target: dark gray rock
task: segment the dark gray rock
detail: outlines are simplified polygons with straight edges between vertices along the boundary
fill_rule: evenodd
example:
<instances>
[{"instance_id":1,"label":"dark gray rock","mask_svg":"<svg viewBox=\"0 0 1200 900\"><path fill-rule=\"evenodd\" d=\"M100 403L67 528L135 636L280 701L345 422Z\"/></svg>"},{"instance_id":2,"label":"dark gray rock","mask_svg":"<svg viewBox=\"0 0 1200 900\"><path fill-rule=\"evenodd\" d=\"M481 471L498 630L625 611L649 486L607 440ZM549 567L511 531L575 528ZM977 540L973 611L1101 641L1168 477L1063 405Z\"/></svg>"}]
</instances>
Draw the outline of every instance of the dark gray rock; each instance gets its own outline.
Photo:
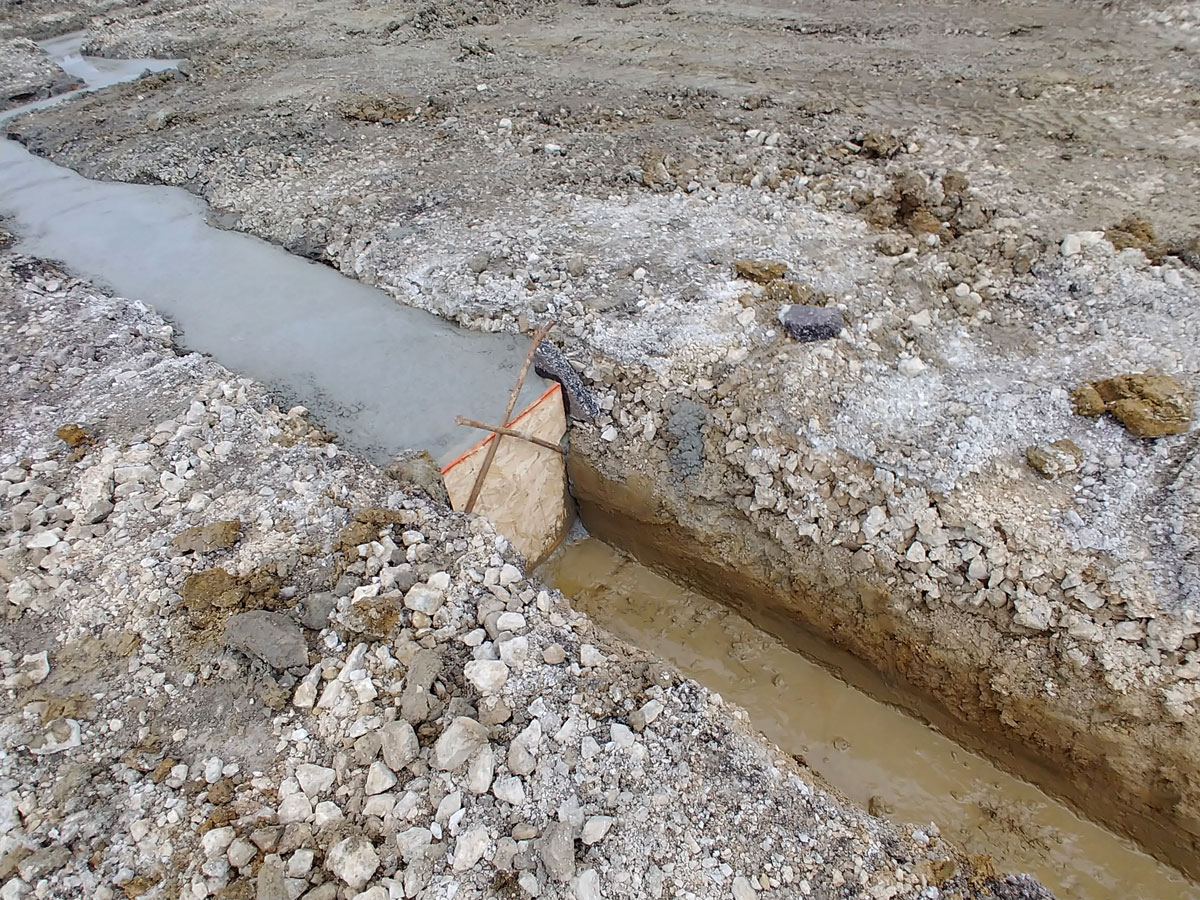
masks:
<instances>
[{"instance_id":1,"label":"dark gray rock","mask_svg":"<svg viewBox=\"0 0 1200 900\"><path fill-rule=\"evenodd\" d=\"M541 377L556 381L561 385L567 413L571 418L582 420L591 420L599 415L599 407L592 393L583 383L578 374L558 348L548 341L543 340L538 346L534 359L534 371Z\"/></svg>"},{"instance_id":2,"label":"dark gray rock","mask_svg":"<svg viewBox=\"0 0 1200 900\"><path fill-rule=\"evenodd\" d=\"M328 627L330 616L337 602L336 598L329 592L320 592L309 595L302 600L298 606L297 610L301 624L310 629L318 631Z\"/></svg>"},{"instance_id":3,"label":"dark gray rock","mask_svg":"<svg viewBox=\"0 0 1200 900\"><path fill-rule=\"evenodd\" d=\"M842 311L834 307L822 307L798 305L787 305L780 310L779 320L789 335L797 341L807 342L837 338L844 326Z\"/></svg>"},{"instance_id":4,"label":"dark gray rock","mask_svg":"<svg viewBox=\"0 0 1200 900\"><path fill-rule=\"evenodd\" d=\"M576 867L573 830L564 822L552 822L545 830L538 843L538 851L548 875L557 881L568 882L575 875Z\"/></svg>"},{"instance_id":5,"label":"dark gray rock","mask_svg":"<svg viewBox=\"0 0 1200 900\"><path fill-rule=\"evenodd\" d=\"M234 615L228 620L224 635L225 645L258 659L277 669L308 666L307 646L299 625L287 615L259 610Z\"/></svg>"},{"instance_id":6,"label":"dark gray rock","mask_svg":"<svg viewBox=\"0 0 1200 900\"><path fill-rule=\"evenodd\" d=\"M990 895L998 900L1054 900L1054 896L1047 889L1031 876L1026 874L1006 875L1003 879L993 880L986 885Z\"/></svg>"},{"instance_id":7,"label":"dark gray rock","mask_svg":"<svg viewBox=\"0 0 1200 900\"><path fill-rule=\"evenodd\" d=\"M286 886L283 862L268 858L262 865L259 871L256 882L256 900L287 900L288 894Z\"/></svg>"}]
</instances>

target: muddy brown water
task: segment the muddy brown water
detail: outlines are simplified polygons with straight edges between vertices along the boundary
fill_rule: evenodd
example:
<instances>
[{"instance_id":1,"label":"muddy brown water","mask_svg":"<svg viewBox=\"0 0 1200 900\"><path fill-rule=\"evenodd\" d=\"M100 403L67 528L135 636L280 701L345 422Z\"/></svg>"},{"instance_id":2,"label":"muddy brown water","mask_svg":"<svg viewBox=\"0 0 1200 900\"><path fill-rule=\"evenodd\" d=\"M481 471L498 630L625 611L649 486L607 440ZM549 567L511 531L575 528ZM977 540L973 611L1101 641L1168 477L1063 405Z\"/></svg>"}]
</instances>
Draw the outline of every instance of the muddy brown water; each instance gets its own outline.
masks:
<instances>
[{"instance_id":1,"label":"muddy brown water","mask_svg":"<svg viewBox=\"0 0 1200 900\"><path fill-rule=\"evenodd\" d=\"M1119 837L1082 818L1040 790L1008 774L905 713L867 696L713 599L681 587L597 539L588 539L564 546L541 567L540 575L599 623L623 639L670 661L687 675L747 710L754 725L785 751L802 756L813 770L851 799L897 822L936 823L942 834L973 854L991 856L1001 870L1030 872L1064 900L1198 900L1200 887Z\"/></svg>"}]
</instances>

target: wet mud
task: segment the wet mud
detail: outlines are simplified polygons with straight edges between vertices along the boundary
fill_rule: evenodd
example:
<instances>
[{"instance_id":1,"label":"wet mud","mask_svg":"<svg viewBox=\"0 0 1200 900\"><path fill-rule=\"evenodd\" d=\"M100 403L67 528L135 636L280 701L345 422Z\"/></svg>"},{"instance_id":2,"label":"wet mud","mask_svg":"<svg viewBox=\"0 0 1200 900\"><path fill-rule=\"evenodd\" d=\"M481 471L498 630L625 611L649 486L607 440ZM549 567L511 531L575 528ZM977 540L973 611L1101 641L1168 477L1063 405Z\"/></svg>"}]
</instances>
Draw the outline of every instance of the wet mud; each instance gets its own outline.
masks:
<instances>
[{"instance_id":1,"label":"wet mud","mask_svg":"<svg viewBox=\"0 0 1200 900\"><path fill-rule=\"evenodd\" d=\"M1030 872L1060 897L1082 900L1127 900L1132 897L1184 900L1197 897L1200 887L1124 840L1085 820L1035 787L1012 776L891 705L873 699L712 598L680 586L595 538L565 545L540 570L545 579L572 599L573 604L619 637L667 659L687 675L747 710L753 724L784 750L799 757L844 796L898 823L936 824L943 835L974 855L993 857L1000 870Z\"/></svg>"}]
</instances>

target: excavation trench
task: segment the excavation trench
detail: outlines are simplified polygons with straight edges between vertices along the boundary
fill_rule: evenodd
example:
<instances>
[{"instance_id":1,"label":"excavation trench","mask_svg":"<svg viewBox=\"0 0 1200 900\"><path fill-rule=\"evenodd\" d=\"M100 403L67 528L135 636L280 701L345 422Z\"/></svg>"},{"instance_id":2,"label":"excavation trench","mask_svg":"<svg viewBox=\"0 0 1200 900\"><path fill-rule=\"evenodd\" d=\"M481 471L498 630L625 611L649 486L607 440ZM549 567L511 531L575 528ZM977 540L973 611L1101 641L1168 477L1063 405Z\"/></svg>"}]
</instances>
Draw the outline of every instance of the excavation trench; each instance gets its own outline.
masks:
<instances>
[{"instance_id":1,"label":"excavation trench","mask_svg":"<svg viewBox=\"0 0 1200 900\"><path fill-rule=\"evenodd\" d=\"M814 642L798 629L777 622L773 632L787 635L787 642L775 637L718 601L681 586L593 537L563 547L542 569L543 578L572 598L573 604L620 637L668 659L685 673L747 710L753 723L784 750L801 758L827 782L855 802L900 824L936 822L942 834L973 855L994 858L998 869L1030 872L1060 897L1112 900L1145 897L1179 900L1196 896L1193 884L1127 841L1080 817L1033 786L1006 773L896 708L873 698L891 696L885 685L876 684L870 697L809 659Z\"/></svg>"},{"instance_id":2,"label":"excavation trench","mask_svg":"<svg viewBox=\"0 0 1200 900\"><path fill-rule=\"evenodd\" d=\"M621 636L672 659L699 680L748 708L756 725L853 799L908 821L933 821L970 849L996 858L1001 868L1031 871L1064 898L1200 897L1200 887L1170 866L1196 876L1189 836L1151 812L1158 798L1145 797L1140 810L1121 805L1132 788L1107 761L1105 741L1080 733L1075 758L1056 753L1056 734L1065 724L1032 700L1022 705L1016 728L986 702L989 662L937 645L872 585L783 557L728 508L710 505L687 521L675 513L670 489L606 457L587 441L569 457L571 483L581 519L596 541L565 549L545 567L546 577ZM1129 835L1121 838L1074 812ZM1081 760L1092 767L1090 780L1080 778ZM1012 738L1013 733L1033 735L1027 743Z\"/></svg>"}]
</instances>

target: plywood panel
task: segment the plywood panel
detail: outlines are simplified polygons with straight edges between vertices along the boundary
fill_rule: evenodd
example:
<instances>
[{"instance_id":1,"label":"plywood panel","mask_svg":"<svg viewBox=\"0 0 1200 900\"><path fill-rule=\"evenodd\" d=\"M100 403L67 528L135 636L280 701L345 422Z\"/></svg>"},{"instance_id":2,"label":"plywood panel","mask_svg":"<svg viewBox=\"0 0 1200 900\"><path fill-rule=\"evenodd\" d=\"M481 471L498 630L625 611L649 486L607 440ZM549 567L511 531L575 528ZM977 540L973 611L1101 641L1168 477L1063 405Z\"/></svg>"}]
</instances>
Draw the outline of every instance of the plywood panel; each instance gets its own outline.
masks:
<instances>
[{"instance_id":1,"label":"plywood panel","mask_svg":"<svg viewBox=\"0 0 1200 900\"><path fill-rule=\"evenodd\" d=\"M504 437L500 442L474 511L487 516L501 533L534 565L547 555L559 541L570 523L565 468L560 453L516 438ZM567 430L560 386L554 385L520 415L510 427L558 445ZM443 476L453 507L458 510L465 506L490 443L499 437L493 434L484 439L443 469Z\"/></svg>"}]
</instances>

